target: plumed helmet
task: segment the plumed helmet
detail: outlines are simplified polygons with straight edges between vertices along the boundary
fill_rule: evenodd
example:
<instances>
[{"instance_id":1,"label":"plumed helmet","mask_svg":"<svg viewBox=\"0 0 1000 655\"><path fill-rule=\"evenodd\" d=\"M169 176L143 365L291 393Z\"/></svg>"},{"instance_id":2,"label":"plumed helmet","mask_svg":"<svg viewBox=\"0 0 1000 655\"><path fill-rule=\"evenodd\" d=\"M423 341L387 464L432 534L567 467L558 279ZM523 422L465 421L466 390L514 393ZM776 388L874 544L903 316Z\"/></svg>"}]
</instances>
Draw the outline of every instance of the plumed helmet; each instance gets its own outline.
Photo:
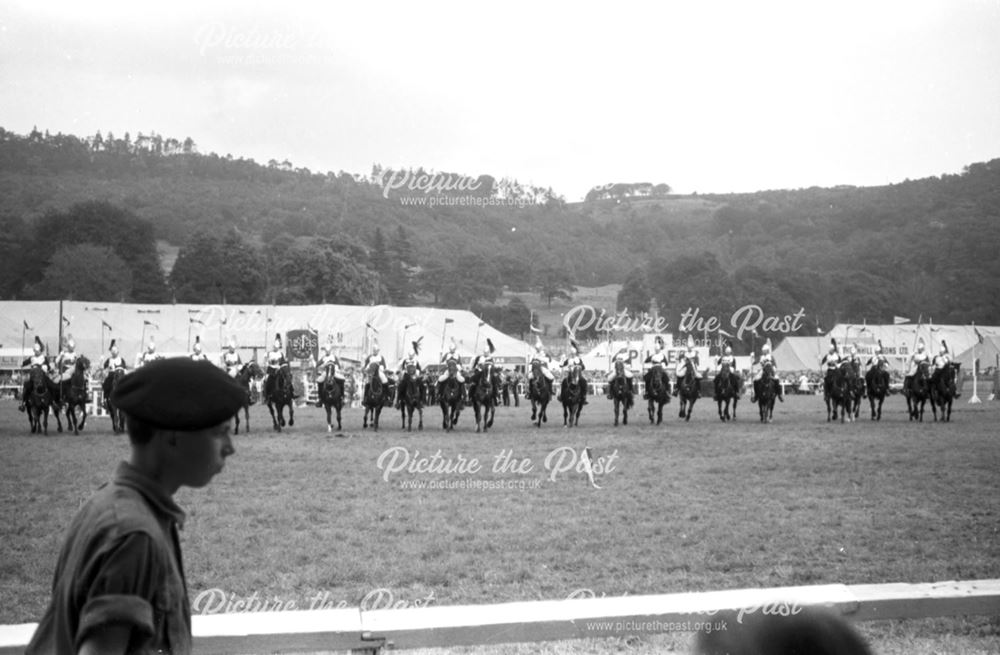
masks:
<instances>
[{"instance_id":1,"label":"plumed helmet","mask_svg":"<svg viewBox=\"0 0 1000 655\"><path fill-rule=\"evenodd\" d=\"M543 349L543 343L540 338L540 337L536 335L536 337L535 348L537 352L541 352Z\"/></svg>"},{"instance_id":2,"label":"plumed helmet","mask_svg":"<svg viewBox=\"0 0 1000 655\"><path fill-rule=\"evenodd\" d=\"M71 353L75 348L75 342L73 338L72 337L68 337L66 343L66 347Z\"/></svg>"},{"instance_id":3,"label":"plumed helmet","mask_svg":"<svg viewBox=\"0 0 1000 655\"><path fill-rule=\"evenodd\" d=\"M918 339L917 348L918 351L922 351L924 350L926 346L925 342L923 338Z\"/></svg>"},{"instance_id":4,"label":"plumed helmet","mask_svg":"<svg viewBox=\"0 0 1000 655\"><path fill-rule=\"evenodd\" d=\"M147 351L151 353L155 352L156 348L155 342L153 337L150 337L147 348Z\"/></svg>"},{"instance_id":5,"label":"plumed helmet","mask_svg":"<svg viewBox=\"0 0 1000 655\"><path fill-rule=\"evenodd\" d=\"M946 343L943 339L941 342L941 354L947 354L949 351Z\"/></svg>"},{"instance_id":6,"label":"plumed helmet","mask_svg":"<svg viewBox=\"0 0 1000 655\"><path fill-rule=\"evenodd\" d=\"M880 354L883 352L883 348L881 340L880 339L874 349L874 354Z\"/></svg>"},{"instance_id":7,"label":"plumed helmet","mask_svg":"<svg viewBox=\"0 0 1000 655\"><path fill-rule=\"evenodd\" d=\"M731 342L727 341L725 347L724 353L727 355L732 355L732 346Z\"/></svg>"},{"instance_id":8,"label":"plumed helmet","mask_svg":"<svg viewBox=\"0 0 1000 655\"><path fill-rule=\"evenodd\" d=\"M851 344L850 349L850 353L853 355L857 354L857 349L856 344Z\"/></svg>"},{"instance_id":9,"label":"plumed helmet","mask_svg":"<svg viewBox=\"0 0 1000 655\"><path fill-rule=\"evenodd\" d=\"M195 353L199 353L199 355L202 351L202 347L200 341L200 336L196 336L195 342L193 347Z\"/></svg>"},{"instance_id":10,"label":"plumed helmet","mask_svg":"<svg viewBox=\"0 0 1000 655\"><path fill-rule=\"evenodd\" d=\"M331 345L328 343L323 343L325 344L322 344L320 350L324 353L329 354L331 351Z\"/></svg>"},{"instance_id":11,"label":"plumed helmet","mask_svg":"<svg viewBox=\"0 0 1000 655\"><path fill-rule=\"evenodd\" d=\"M118 349L116 343L116 339L112 339L109 346L109 351L110 351L112 355L117 355L118 351Z\"/></svg>"},{"instance_id":12,"label":"plumed helmet","mask_svg":"<svg viewBox=\"0 0 1000 655\"><path fill-rule=\"evenodd\" d=\"M762 348L762 352L771 352L772 348L771 342L770 338L763 344Z\"/></svg>"},{"instance_id":13,"label":"plumed helmet","mask_svg":"<svg viewBox=\"0 0 1000 655\"><path fill-rule=\"evenodd\" d=\"M44 347L39 337L36 335L34 339L33 351L37 354L41 354L44 350Z\"/></svg>"},{"instance_id":14,"label":"plumed helmet","mask_svg":"<svg viewBox=\"0 0 1000 655\"><path fill-rule=\"evenodd\" d=\"M654 341L655 341L655 345L660 349L664 348L664 342L662 337L658 336L657 336Z\"/></svg>"},{"instance_id":15,"label":"plumed helmet","mask_svg":"<svg viewBox=\"0 0 1000 655\"><path fill-rule=\"evenodd\" d=\"M833 352L837 350L838 346L835 338L831 338L831 352Z\"/></svg>"},{"instance_id":16,"label":"plumed helmet","mask_svg":"<svg viewBox=\"0 0 1000 655\"><path fill-rule=\"evenodd\" d=\"M227 347L231 352L235 351L236 347L236 343L234 338L230 337L227 343Z\"/></svg>"},{"instance_id":17,"label":"plumed helmet","mask_svg":"<svg viewBox=\"0 0 1000 655\"><path fill-rule=\"evenodd\" d=\"M420 351L423 335L416 340L412 342L413 349L413 353L414 357L418 356Z\"/></svg>"},{"instance_id":18,"label":"plumed helmet","mask_svg":"<svg viewBox=\"0 0 1000 655\"><path fill-rule=\"evenodd\" d=\"M374 342L372 345L372 354L379 354L380 350L380 348L378 342Z\"/></svg>"},{"instance_id":19,"label":"plumed helmet","mask_svg":"<svg viewBox=\"0 0 1000 655\"><path fill-rule=\"evenodd\" d=\"M449 348L449 352L453 353L456 351L457 347L457 343L454 338L455 337L451 337L450 340Z\"/></svg>"},{"instance_id":20,"label":"plumed helmet","mask_svg":"<svg viewBox=\"0 0 1000 655\"><path fill-rule=\"evenodd\" d=\"M274 349L277 350L282 348L282 341L280 333L276 333L274 343Z\"/></svg>"}]
</instances>

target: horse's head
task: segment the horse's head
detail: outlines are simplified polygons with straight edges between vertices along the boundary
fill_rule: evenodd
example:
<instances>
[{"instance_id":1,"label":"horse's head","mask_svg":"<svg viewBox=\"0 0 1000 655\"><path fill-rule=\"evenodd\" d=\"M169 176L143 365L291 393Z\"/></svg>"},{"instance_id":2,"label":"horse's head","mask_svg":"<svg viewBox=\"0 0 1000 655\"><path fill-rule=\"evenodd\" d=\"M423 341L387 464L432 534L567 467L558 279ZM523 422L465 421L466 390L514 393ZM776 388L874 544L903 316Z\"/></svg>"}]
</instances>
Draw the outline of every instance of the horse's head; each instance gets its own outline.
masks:
<instances>
[{"instance_id":1,"label":"horse's head","mask_svg":"<svg viewBox=\"0 0 1000 655\"><path fill-rule=\"evenodd\" d=\"M77 358L75 365L75 372L80 373L84 373L90 368L91 364L90 360L85 356L82 355Z\"/></svg>"},{"instance_id":2,"label":"horse's head","mask_svg":"<svg viewBox=\"0 0 1000 655\"><path fill-rule=\"evenodd\" d=\"M453 377L457 374L458 366L457 362L452 359L447 362L447 370L449 377Z\"/></svg>"},{"instance_id":3,"label":"horse's head","mask_svg":"<svg viewBox=\"0 0 1000 655\"><path fill-rule=\"evenodd\" d=\"M723 362L720 368L720 374L728 379L731 373L731 365L727 362Z\"/></svg>"},{"instance_id":4,"label":"horse's head","mask_svg":"<svg viewBox=\"0 0 1000 655\"><path fill-rule=\"evenodd\" d=\"M416 364L412 361L407 363L405 370L406 375L411 379L416 379Z\"/></svg>"},{"instance_id":5,"label":"horse's head","mask_svg":"<svg viewBox=\"0 0 1000 655\"><path fill-rule=\"evenodd\" d=\"M539 360L534 360L531 364L532 377L537 378L542 378L542 364Z\"/></svg>"},{"instance_id":6,"label":"horse's head","mask_svg":"<svg viewBox=\"0 0 1000 655\"><path fill-rule=\"evenodd\" d=\"M579 383L580 373L580 365L574 364L569 367L568 371L568 375L569 383L574 385Z\"/></svg>"},{"instance_id":7,"label":"horse's head","mask_svg":"<svg viewBox=\"0 0 1000 655\"><path fill-rule=\"evenodd\" d=\"M774 366L772 362L768 361L763 364L762 369L762 379L769 380L774 379Z\"/></svg>"},{"instance_id":8,"label":"horse's head","mask_svg":"<svg viewBox=\"0 0 1000 655\"><path fill-rule=\"evenodd\" d=\"M620 360L616 360L614 363L615 371L616 376L623 376L625 373L625 365L624 361Z\"/></svg>"},{"instance_id":9,"label":"horse's head","mask_svg":"<svg viewBox=\"0 0 1000 655\"><path fill-rule=\"evenodd\" d=\"M930 377L930 365L928 361L923 361L918 364L915 378L922 379L926 379Z\"/></svg>"},{"instance_id":10,"label":"horse's head","mask_svg":"<svg viewBox=\"0 0 1000 655\"><path fill-rule=\"evenodd\" d=\"M31 368L29 375L29 379L32 387L36 389L46 389L46 375L41 367L36 366Z\"/></svg>"}]
</instances>

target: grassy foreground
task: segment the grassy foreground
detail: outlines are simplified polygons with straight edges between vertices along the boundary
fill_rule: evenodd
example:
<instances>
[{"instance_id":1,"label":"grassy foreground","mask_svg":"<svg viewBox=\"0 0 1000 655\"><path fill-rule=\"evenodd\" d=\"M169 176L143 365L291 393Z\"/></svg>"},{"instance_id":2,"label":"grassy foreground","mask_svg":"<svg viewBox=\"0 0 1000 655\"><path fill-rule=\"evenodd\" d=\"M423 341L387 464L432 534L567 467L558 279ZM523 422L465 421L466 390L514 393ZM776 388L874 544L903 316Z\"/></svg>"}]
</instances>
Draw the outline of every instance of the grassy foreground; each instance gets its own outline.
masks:
<instances>
[{"instance_id":1,"label":"grassy foreground","mask_svg":"<svg viewBox=\"0 0 1000 655\"><path fill-rule=\"evenodd\" d=\"M563 598L580 589L607 596L830 583L922 582L1000 577L1000 446L995 435L1000 403L958 407L951 424L909 423L894 396L881 423L827 424L821 402L813 397L791 397L777 408L775 423L764 426L755 421L755 406L743 402L737 423L720 424L710 403L700 401L690 424L677 420L672 402L663 426L655 427L640 413L628 427L612 428L609 402L596 397L585 410L580 429L564 430L558 405L550 407L550 423L539 430L528 425L526 409L500 409L495 431L475 435L471 411L464 413L455 434L440 431L440 410L427 409L424 432L402 433L395 412L384 414L380 433L361 432L359 410L345 410L344 433L328 434L318 409L300 409L295 427L274 435L265 409L253 408L250 434L236 437L236 454L206 490L181 490L177 501L190 513L184 532L185 564L196 613L246 608L291 610L364 604L370 607L465 604ZM0 624L35 621L44 609L57 552L72 514L128 453L127 438L112 435L105 419L92 419L84 436L30 437L12 402L0 404L0 482L4 501L0 516ZM1000 652L1000 624L994 619L975 618L863 624L879 652ZM487 648L489 653L683 650L691 635ZM559 471L586 445L602 460L595 490L578 471Z\"/></svg>"}]
</instances>

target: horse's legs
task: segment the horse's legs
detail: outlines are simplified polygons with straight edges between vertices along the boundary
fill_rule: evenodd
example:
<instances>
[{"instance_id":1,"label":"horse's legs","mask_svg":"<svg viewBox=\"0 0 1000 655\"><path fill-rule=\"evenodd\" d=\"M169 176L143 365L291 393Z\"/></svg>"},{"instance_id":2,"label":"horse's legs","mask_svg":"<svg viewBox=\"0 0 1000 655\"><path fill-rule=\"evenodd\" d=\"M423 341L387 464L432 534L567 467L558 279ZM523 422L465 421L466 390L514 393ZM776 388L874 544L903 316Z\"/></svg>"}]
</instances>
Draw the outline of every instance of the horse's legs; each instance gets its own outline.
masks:
<instances>
[{"instance_id":1,"label":"horse's legs","mask_svg":"<svg viewBox=\"0 0 1000 655\"><path fill-rule=\"evenodd\" d=\"M294 403L290 399L288 404L289 416L288 423L289 427L294 426Z\"/></svg>"}]
</instances>

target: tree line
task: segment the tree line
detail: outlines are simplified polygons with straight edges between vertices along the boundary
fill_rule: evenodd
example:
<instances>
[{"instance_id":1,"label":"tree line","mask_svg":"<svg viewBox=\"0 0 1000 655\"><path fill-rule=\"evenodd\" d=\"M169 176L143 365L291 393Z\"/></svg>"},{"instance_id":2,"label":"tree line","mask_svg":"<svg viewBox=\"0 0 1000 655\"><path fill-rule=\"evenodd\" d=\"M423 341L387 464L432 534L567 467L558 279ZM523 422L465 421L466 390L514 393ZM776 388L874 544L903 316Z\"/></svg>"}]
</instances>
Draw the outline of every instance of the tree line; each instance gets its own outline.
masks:
<instances>
[{"instance_id":1,"label":"tree line","mask_svg":"<svg viewBox=\"0 0 1000 655\"><path fill-rule=\"evenodd\" d=\"M476 195L520 194L531 201L522 207L402 205L399 191L384 193L385 169L376 164L368 175L312 171L272 160L265 165L231 155L201 154L193 139L102 134L84 138L37 131L23 137L0 128L0 293L5 298L71 297L146 302L333 302L437 305L517 317L520 307L508 312L504 291L534 291L541 304L571 297L576 286L623 285L618 307L640 312L654 300L667 314L698 306L724 314L750 301L777 315L804 308L821 328L838 321L888 321L893 315L933 317L938 322L1000 323L1000 297L991 290L999 276L1000 160L969 165L963 172L880 187L784 190L748 194L672 196L667 185L628 184L597 186L589 202L569 204L552 191L476 175ZM169 276L155 265L157 243L180 248ZM98 263L80 274L83 262Z\"/></svg>"}]
</instances>

